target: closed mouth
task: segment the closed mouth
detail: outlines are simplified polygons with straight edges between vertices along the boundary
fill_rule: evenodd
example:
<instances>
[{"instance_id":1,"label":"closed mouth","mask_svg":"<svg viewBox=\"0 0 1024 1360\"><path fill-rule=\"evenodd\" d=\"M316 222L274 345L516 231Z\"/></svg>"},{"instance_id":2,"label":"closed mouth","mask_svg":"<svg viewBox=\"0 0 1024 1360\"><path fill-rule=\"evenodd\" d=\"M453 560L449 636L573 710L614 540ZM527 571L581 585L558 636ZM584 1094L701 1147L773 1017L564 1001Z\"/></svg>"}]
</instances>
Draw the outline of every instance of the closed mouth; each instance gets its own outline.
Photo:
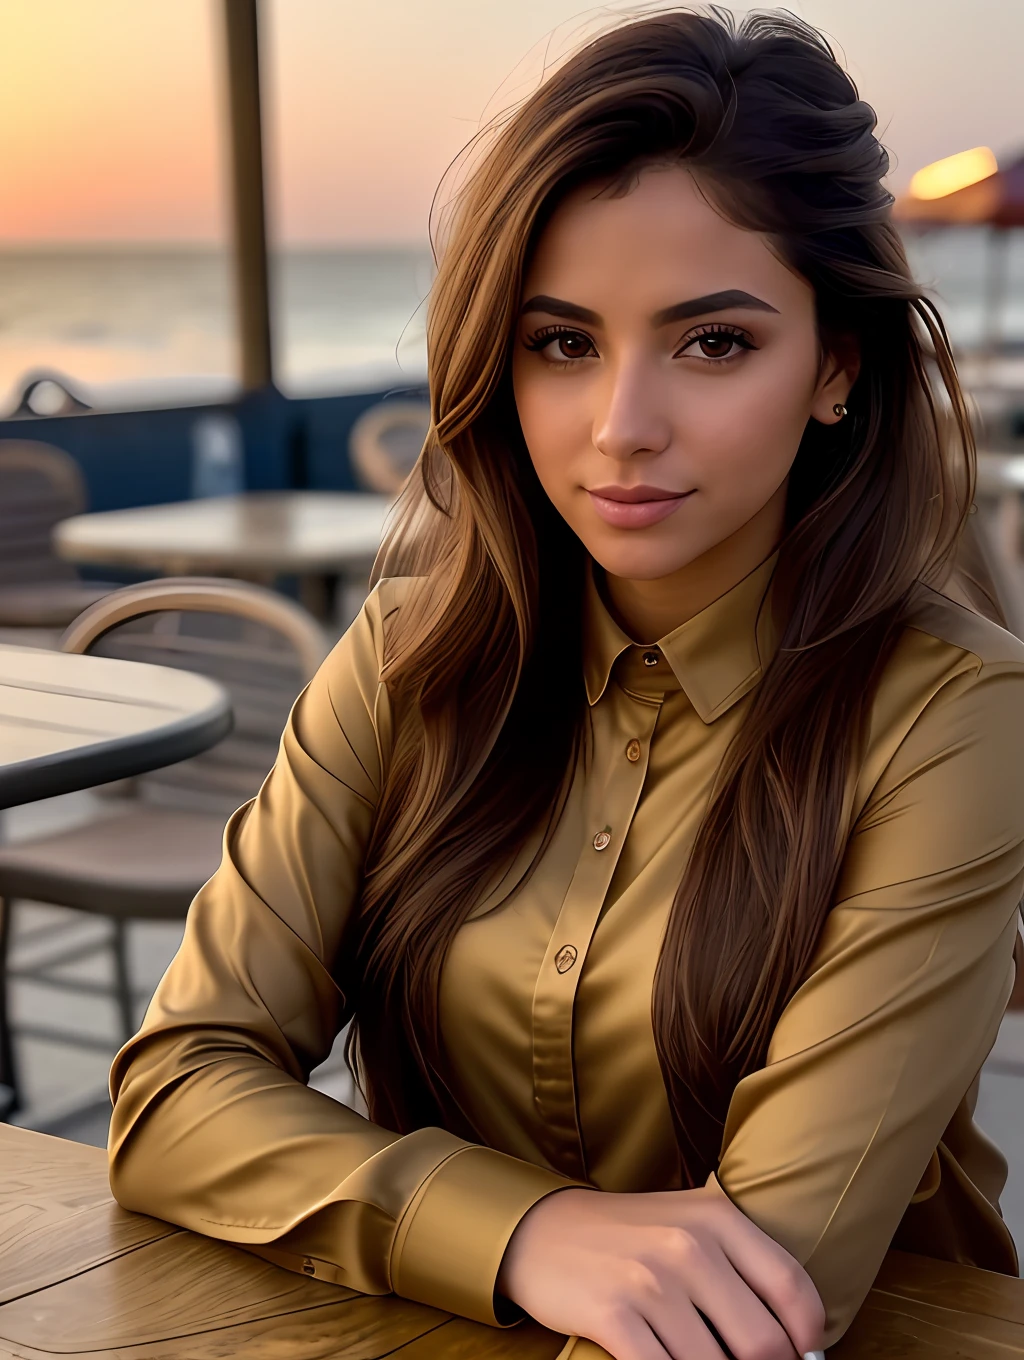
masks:
<instances>
[{"instance_id":1,"label":"closed mouth","mask_svg":"<svg viewBox=\"0 0 1024 1360\"><path fill-rule=\"evenodd\" d=\"M588 489L591 495L622 503L636 503L678 499L691 493L687 491L674 491L663 488L643 485L632 487L611 486Z\"/></svg>"}]
</instances>

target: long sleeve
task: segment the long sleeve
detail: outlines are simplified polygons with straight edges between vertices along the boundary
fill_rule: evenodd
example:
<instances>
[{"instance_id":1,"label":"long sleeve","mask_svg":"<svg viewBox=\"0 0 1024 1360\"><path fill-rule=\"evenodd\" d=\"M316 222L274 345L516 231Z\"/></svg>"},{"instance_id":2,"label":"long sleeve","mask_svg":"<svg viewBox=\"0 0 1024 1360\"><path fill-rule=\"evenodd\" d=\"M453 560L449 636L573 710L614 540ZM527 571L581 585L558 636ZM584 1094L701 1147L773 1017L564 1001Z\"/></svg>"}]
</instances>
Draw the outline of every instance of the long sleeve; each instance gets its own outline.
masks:
<instances>
[{"instance_id":1,"label":"long sleeve","mask_svg":"<svg viewBox=\"0 0 1024 1360\"><path fill-rule=\"evenodd\" d=\"M992 1045L1013 982L1012 953L1024 875L1024 676L1016 663L961 672L938 689L888 756L849 841L835 902L808 977L786 1008L773 1035L766 1067L739 1083L731 1102L717 1176L723 1188L746 1214L806 1265L827 1306L829 1345L842 1335L860 1305L909 1204L935 1194L941 1178L963 1174L953 1159L940 1157L943 1135ZM875 734L875 750L886 748L885 732Z\"/></svg>"},{"instance_id":2,"label":"long sleeve","mask_svg":"<svg viewBox=\"0 0 1024 1360\"><path fill-rule=\"evenodd\" d=\"M363 856L388 750L389 720L385 688L379 683L383 619L401 583L381 585L293 708L274 768L256 799L237 812L226 826L222 864L190 908L183 943L156 991L140 1031L117 1055L111 1073L110 1178L120 1204L256 1250L293 1269L372 1293L391 1292L494 1324L494 1283L506 1242L525 1211L542 1196L571 1182L557 1173L430 1128L400 1138L305 1085L311 1070L326 1057L350 1010L337 985L347 923L357 899Z\"/></svg>"}]
</instances>

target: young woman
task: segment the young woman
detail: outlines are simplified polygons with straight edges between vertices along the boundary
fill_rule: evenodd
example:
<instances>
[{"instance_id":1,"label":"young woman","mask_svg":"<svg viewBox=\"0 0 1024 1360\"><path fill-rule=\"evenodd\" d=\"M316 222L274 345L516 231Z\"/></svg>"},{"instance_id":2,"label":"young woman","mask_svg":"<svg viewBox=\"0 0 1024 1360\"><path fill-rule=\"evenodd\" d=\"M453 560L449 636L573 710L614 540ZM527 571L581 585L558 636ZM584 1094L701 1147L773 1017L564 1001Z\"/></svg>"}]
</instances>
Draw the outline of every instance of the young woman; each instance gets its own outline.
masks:
<instances>
[{"instance_id":1,"label":"young woman","mask_svg":"<svg viewBox=\"0 0 1024 1360\"><path fill-rule=\"evenodd\" d=\"M743 20L673 11L626 24L579 51L507 120L458 199L428 311L432 428L386 555L391 567L294 710L262 793L228 822L223 864L192 905L183 945L112 1073L111 1181L120 1203L249 1247L318 1278L406 1296L494 1324L526 1313L626 1360L793 1357L838 1339L858 1309L889 1244L1016 1274L1016 1252L997 1208L1006 1165L972 1122L974 1084L1007 1002L1024 872L1024 646L955 598L954 555L973 489L971 436L944 331L911 277L893 224L873 115L816 32L780 13ZM304 1085L348 1021L369 1121Z\"/></svg>"}]
</instances>

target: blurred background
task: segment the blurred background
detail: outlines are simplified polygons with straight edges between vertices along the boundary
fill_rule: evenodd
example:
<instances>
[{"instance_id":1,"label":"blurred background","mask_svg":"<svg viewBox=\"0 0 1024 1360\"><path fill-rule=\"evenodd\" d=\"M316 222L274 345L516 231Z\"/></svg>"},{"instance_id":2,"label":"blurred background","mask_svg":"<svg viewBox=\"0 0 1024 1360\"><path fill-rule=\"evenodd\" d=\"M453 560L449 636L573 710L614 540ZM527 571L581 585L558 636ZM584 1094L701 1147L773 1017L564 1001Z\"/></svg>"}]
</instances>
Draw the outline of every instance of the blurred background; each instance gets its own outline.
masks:
<instances>
[{"instance_id":1,"label":"blurred background","mask_svg":"<svg viewBox=\"0 0 1024 1360\"><path fill-rule=\"evenodd\" d=\"M235 390L236 372L220 4L208 0L0 0L0 411L13 411L29 375L53 370L93 407L211 399ZM423 366L422 301L432 276L426 228L432 195L448 164L488 113L533 88L545 66L615 15L644 10L638 5L584 6L573 0L383 0L371 6L332 0L263 0L260 13L262 99L276 384L289 396L333 391L368 380L416 377ZM893 162L891 188L903 195L916 169L956 152L987 145L1003 163L1024 149L1018 57L1024 43L1024 7L995 0L795 0L790 8L825 31L873 107ZM968 350L984 340L987 227L907 233L917 270L934 285L955 342ZM999 321L1004 341L1024 341L1024 249L1014 233Z\"/></svg>"},{"instance_id":2,"label":"blurred background","mask_svg":"<svg viewBox=\"0 0 1024 1360\"><path fill-rule=\"evenodd\" d=\"M62 647L61 634L92 596L151 577L195 573L254 584L301 609L312 655L332 642L358 605L389 501L418 453L426 424L424 306L434 272L428 233L435 188L484 120L533 90L546 70L600 28L659 5L586 6L570 0L106 0L0 0L0 646ZM189 633L176 615L181 664L220 675L237 708L231 779L222 756L183 784L190 817L205 796L209 854L173 820L170 786L89 790L6 808L0 824L0 1118L99 1144L107 1135L106 1075L113 1052L132 1030L179 939L189 897L215 866L223 819L265 771L302 667L254 698L254 655L284 656L245 628ZM978 502L1015 631L1024 633L1020 504L1024 478L1024 111L1020 79L1024 5L987 0L790 0L789 8L824 31L878 117L908 252L945 318L974 407L982 453ZM1024 1011L1010 1010L981 1082L978 1118L1011 1158L1006 1214L1024 1242ZM134 889L103 892L131 830L100 855L103 834L164 807L167 829ZM338 1047L313 1080L336 1098L357 1103ZM215 652L234 657L235 672L216 672Z\"/></svg>"}]
</instances>

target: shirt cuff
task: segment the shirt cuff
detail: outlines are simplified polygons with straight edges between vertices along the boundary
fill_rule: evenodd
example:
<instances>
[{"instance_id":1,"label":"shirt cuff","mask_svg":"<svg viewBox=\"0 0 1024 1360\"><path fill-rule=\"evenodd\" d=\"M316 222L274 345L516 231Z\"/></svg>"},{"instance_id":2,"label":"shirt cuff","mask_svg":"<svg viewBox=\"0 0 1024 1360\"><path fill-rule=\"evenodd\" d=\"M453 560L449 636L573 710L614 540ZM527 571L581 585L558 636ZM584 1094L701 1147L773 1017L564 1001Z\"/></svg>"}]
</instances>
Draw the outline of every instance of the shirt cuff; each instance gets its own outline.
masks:
<instances>
[{"instance_id":1,"label":"shirt cuff","mask_svg":"<svg viewBox=\"0 0 1024 1360\"><path fill-rule=\"evenodd\" d=\"M496 1279L508 1241L526 1212L549 1193L583 1183L491 1149L470 1145L451 1154L421 1185L397 1227L390 1264L392 1290L400 1296L490 1325L504 1326L518 1320L522 1313L512 1304L495 1298Z\"/></svg>"}]
</instances>

